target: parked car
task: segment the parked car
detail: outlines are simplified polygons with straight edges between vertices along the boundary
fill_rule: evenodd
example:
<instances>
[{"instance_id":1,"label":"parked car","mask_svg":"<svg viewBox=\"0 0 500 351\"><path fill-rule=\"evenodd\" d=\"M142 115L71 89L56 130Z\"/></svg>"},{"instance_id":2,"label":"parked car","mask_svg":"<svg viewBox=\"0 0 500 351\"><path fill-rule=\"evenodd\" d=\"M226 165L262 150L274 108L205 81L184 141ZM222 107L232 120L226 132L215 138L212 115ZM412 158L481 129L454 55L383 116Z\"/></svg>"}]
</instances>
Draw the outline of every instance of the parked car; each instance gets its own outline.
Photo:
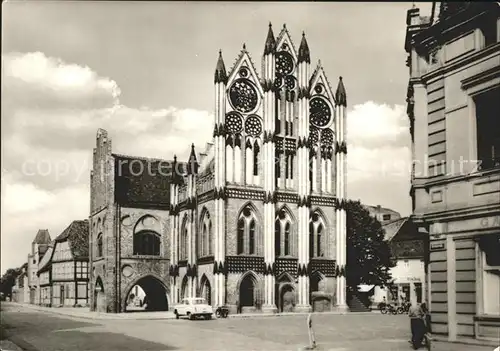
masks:
<instances>
[{"instance_id":1,"label":"parked car","mask_svg":"<svg viewBox=\"0 0 500 351\"><path fill-rule=\"evenodd\" d=\"M213 314L213 310L211 306L207 304L206 300L203 298L184 298L179 305L174 306L174 314L176 315L176 319L178 319L182 316L187 316L191 320L192 320L198 317L203 317L206 319L211 319Z\"/></svg>"}]
</instances>

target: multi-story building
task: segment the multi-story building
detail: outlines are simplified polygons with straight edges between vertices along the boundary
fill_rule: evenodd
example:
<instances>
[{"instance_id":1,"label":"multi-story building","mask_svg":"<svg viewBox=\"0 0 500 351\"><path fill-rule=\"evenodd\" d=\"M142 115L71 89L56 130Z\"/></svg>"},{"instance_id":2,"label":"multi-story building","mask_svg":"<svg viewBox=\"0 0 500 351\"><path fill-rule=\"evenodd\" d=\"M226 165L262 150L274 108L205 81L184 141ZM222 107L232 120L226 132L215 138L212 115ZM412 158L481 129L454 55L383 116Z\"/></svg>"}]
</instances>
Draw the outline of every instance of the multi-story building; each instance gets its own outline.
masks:
<instances>
[{"instance_id":1,"label":"multi-story building","mask_svg":"<svg viewBox=\"0 0 500 351\"><path fill-rule=\"evenodd\" d=\"M411 181L411 194L413 202L413 219L419 226L421 232L429 236L430 262L428 277L430 284L429 296L433 333L454 341L464 338L498 340L500 329L500 137L498 125L500 115L498 105L500 93L500 4L496 2L464 2L433 3L433 10L430 17L422 17L417 7L408 11L405 48L410 75L408 90L408 112L413 149L414 164Z\"/></svg>"},{"instance_id":2,"label":"multi-story building","mask_svg":"<svg viewBox=\"0 0 500 351\"><path fill-rule=\"evenodd\" d=\"M28 280L28 284L30 291L29 303L34 304L40 304L40 292L37 273L40 261L46 252L50 243L51 239L48 229L40 229L37 233L31 245L31 252L28 256L28 267L27 272Z\"/></svg>"},{"instance_id":3,"label":"multi-story building","mask_svg":"<svg viewBox=\"0 0 500 351\"><path fill-rule=\"evenodd\" d=\"M195 151L194 144L184 172L178 171L178 162L134 158L112 154L110 139L105 131L98 130L91 181L91 296L93 309L115 312L125 311L128 292L137 284L143 288L149 303L157 309L164 309L177 303L184 297L203 296L213 305L228 304L233 310L274 312L278 309L300 311L346 308L345 264L346 260L345 165L346 156L345 127L346 92L341 77L334 94L320 62L311 70L310 50L304 34L297 50L285 25L276 39L270 25L265 43L260 75L244 45L233 67L228 72L220 52L214 76L215 112L213 140L201 154ZM160 172L162 164L173 173ZM144 175L154 170L156 176Z\"/></svg>"},{"instance_id":4,"label":"multi-story building","mask_svg":"<svg viewBox=\"0 0 500 351\"><path fill-rule=\"evenodd\" d=\"M389 241L393 256L396 261L396 266L390 269L393 280L393 284L388 288L379 287L375 287L373 302L376 303L382 302L384 297L389 302L400 304L404 301L408 301L413 305L421 303L425 300L426 283L425 264L426 251L425 249L426 241L419 232L417 228L410 217L403 217L386 223L382 226L385 232L385 239Z\"/></svg>"},{"instance_id":5,"label":"multi-story building","mask_svg":"<svg viewBox=\"0 0 500 351\"><path fill-rule=\"evenodd\" d=\"M363 205L369 212L371 216L375 217L382 224L390 222L401 218L401 217L400 213L388 208L385 208L379 205L375 206L365 205Z\"/></svg>"},{"instance_id":6,"label":"multi-story building","mask_svg":"<svg viewBox=\"0 0 500 351\"><path fill-rule=\"evenodd\" d=\"M88 249L89 245L88 236L89 231L88 220L75 220L59 235L55 239L42 259L38 273L40 285L42 288L41 300L43 304L54 306L86 306L88 302Z\"/></svg>"}]
</instances>

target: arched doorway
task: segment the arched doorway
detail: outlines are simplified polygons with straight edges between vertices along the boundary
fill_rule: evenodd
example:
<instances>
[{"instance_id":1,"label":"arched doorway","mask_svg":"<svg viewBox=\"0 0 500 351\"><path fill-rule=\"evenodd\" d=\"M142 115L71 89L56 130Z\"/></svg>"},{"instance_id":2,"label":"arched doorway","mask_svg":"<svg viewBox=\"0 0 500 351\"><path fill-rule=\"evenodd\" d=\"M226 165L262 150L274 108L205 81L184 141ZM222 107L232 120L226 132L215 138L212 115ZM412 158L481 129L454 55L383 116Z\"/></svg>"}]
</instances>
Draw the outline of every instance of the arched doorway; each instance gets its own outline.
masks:
<instances>
[{"instance_id":1,"label":"arched doorway","mask_svg":"<svg viewBox=\"0 0 500 351\"><path fill-rule=\"evenodd\" d=\"M239 295L239 301L241 307L253 307L255 302L255 296L256 280L252 275L248 274L243 279L240 284Z\"/></svg>"},{"instance_id":2,"label":"arched doorway","mask_svg":"<svg viewBox=\"0 0 500 351\"><path fill-rule=\"evenodd\" d=\"M293 312L295 303L295 292L293 286L289 284L285 284L281 289L280 294L280 305L279 307L281 312Z\"/></svg>"},{"instance_id":3,"label":"arched doorway","mask_svg":"<svg viewBox=\"0 0 500 351\"><path fill-rule=\"evenodd\" d=\"M323 278L323 275L317 271L312 273L309 279L309 297L311 304L312 310L315 312L319 312L328 311L330 307L330 299L323 291L321 287Z\"/></svg>"},{"instance_id":4,"label":"arched doorway","mask_svg":"<svg viewBox=\"0 0 500 351\"><path fill-rule=\"evenodd\" d=\"M94 287L94 293L93 291L94 296L93 303L93 311L102 312L107 312L105 294L104 290L104 286L101 278L97 277Z\"/></svg>"},{"instance_id":5,"label":"arched doorway","mask_svg":"<svg viewBox=\"0 0 500 351\"><path fill-rule=\"evenodd\" d=\"M168 297L167 299L168 292L166 287L160 280L153 276L145 276L138 280L130 289L127 294L125 301L129 301L131 294L135 294L135 286L139 286L144 293L143 306L143 311L168 311ZM125 312L131 312L127 308L125 304Z\"/></svg>"},{"instance_id":6,"label":"arched doorway","mask_svg":"<svg viewBox=\"0 0 500 351\"><path fill-rule=\"evenodd\" d=\"M203 276L201 280L200 287L200 297L202 297L206 300L207 304L212 305L211 296L211 286L209 280L205 277L207 276Z\"/></svg>"}]
</instances>

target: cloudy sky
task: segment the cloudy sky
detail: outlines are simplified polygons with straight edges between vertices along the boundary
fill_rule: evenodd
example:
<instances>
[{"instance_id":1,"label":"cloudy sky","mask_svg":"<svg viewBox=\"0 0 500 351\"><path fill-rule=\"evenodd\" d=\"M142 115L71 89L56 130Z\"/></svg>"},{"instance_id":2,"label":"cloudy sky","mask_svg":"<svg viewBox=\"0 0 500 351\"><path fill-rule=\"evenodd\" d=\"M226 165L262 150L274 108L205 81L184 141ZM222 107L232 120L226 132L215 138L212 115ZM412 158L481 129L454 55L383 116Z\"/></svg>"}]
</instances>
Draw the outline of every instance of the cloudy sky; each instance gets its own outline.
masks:
<instances>
[{"instance_id":1,"label":"cloudy sky","mask_svg":"<svg viewBox=\"0 0 500 351\"><path fill-rule=\"evenodd\" d=\"M275 3L73 2L4 2L2 14L2 111L1 265L2 271L25 262L31 242L39 228L47 228L54 239L72 220L87 218L89 211L89 166L97 128L106 128L113 139L114 152L169 159L175 153L186 158L191 141L203 146L211 137L213 105L213 74L219 49L222 49L227 68L231 67L244 42L258 68L270 20L277 36L284 23L298 46L303 29L306 34L314 64L319 58L334 88L339 76L343 76L348 97L348 196L366 203L392 208L406 215L410 212L409 183L410 140L405 109L405 99L408 76L404 46L406 12L412 3ZM417 4L427 16L431 4Z\"/></svg>"}]
</instances>

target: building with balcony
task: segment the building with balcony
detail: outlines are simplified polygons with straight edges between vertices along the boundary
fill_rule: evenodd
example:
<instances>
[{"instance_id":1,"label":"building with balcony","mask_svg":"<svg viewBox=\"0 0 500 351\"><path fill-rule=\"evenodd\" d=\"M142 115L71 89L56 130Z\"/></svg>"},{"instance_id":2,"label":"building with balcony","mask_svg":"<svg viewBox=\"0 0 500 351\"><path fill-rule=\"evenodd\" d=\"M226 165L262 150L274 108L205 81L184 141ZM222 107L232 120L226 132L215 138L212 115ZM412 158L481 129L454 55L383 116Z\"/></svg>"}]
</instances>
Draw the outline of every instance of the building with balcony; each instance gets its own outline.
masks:
<instances>
[{"instance_id":1,"label":"building with balcony","mask_svg":"<svg viewBox=\"0 0 500 351\"><path fill-rule=\"evenodd\" d=\"M498 125L500 118L498 103L500 95L500 4L496 2L435 2L430 17L422 17L418 8L408 10L405 47L410 75L407 98L412 142L413 166L411 181L411 191L414 222L419 226L419 231L429 239L429 255L428 278L430 285L428 298L431 312L433 333L450 341L466 339L498 341L500 330L500 137Z\"/></svg>"}]
</instances>

